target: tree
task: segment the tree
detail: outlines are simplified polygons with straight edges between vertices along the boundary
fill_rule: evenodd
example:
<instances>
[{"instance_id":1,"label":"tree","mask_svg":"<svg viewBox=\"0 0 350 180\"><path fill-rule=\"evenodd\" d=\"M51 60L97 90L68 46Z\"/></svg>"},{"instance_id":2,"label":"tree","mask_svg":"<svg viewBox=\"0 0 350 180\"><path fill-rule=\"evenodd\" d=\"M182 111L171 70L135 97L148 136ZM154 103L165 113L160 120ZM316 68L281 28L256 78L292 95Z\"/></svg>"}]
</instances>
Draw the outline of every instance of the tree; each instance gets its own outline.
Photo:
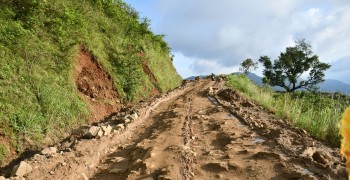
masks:
<instances>
[{"instance_id":1,"label":"tree","mask_svg":"<svg viewBox=\"0 0 350 180\"><path fill-rule=\"evenodd\" d=\"M253 62L253 60L249 58L245 60L240 64L242 66L238 69L241 71L246 75L253 69L256 70L257 68L258 63L257 62Z\"/></svg>"},{"instance_id":2,"label":"tree","mask_svg":"<svg viewBox=\"0 0 350 180\"><path fill-rule=\"evenodd\" d=\"M307 89L312 87L319 83L324 81L324 71L330 68L330 65L326 63L320 62L319 57L312 52L311 45L304 39L299 40L295 40L296 44L294 47L287 47L285 52L281 53L277 60L272 63L269 56L261 56L259 60L265 68L263 72L264 75L263 82L268 84L272 86L279 86L283 88L288 92L293 92L298 89L303 88ZM307 73L305 72L309 72L309 75L307 79L298 82L298 80L302 74Z\"/></svg>"}]
</instances>

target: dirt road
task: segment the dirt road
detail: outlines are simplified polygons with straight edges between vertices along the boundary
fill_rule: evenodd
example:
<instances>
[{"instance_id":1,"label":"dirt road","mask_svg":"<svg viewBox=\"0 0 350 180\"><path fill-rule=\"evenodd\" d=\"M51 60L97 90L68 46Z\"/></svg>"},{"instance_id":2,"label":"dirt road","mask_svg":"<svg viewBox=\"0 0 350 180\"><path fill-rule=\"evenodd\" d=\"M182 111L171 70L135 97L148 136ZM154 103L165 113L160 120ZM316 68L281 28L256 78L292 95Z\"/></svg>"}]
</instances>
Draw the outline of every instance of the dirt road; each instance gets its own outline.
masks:
<instances>
[{"instance_id":1,"label":"dirt road","mask_svg":"<svg viewBox=\"0 0 350 180\"><path fill-rule=\"evenodd\" d=\"M142 106L137 110L139 115L138 119L128 123L125 129L120 130L106 136L90 139L71 139L68 145L62 145L57 146L63 152L48 156L37 155L26 161L33 167L33 171L26 175L26 179L92 179L96 180L111 179L230 179L346 179L346 172L343 163L340 158L338 149L333 149L310 137L306 132L267 112L262 108L247 100L234 90L223 90L224 82L215 82L207 80L201 80L173 92L151 103ZM116 127L117 118L113 118L109 121L103 123Z\"/></svg>"}]
</instances>

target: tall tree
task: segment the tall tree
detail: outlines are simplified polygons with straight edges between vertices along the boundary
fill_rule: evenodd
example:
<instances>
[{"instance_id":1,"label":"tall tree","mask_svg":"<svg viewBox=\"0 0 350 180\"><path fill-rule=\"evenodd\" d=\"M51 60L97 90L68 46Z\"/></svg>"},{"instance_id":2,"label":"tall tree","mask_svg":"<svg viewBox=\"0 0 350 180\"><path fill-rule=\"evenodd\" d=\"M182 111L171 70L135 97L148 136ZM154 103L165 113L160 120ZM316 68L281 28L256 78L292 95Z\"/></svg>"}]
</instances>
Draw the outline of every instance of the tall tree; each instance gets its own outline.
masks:
<instances>
[{"instance_id":1,"label":"tall tree","mask_svg":"<svg viewBox=\"0 0 350 180\"><path fill-rule=\"evenodd\" d=\"M246 75L253 69L256 70L257 68L258 63L253 61L253 60L249 58L245 60L240 64L242 66L238 69L241 71Z\"/></svg>"},{"instance_id":2,"label":"tall tree","mask_svg":"<svg viewBox=\"0 0 350 180\"><path fill-rule=\"evenodd\" d=\"M269 56L261 56L259 60L265 68L263 72L264 75L263 82L268 84L272 86L279 86L283 88L289 92L293 92L298 89L303 88L309 88L314 86L319 83L324 81L325 71L330 68L330 65L326 63L320 62L319 57L312 52L310 43L306 42L305 38L300 40L296 40L296 45L293 47L287 47L285 52L281 53L277 60L272 63ZM306 80L298 81L299 77L308 71L309 75Z\"/></svg>"}]
</instances>

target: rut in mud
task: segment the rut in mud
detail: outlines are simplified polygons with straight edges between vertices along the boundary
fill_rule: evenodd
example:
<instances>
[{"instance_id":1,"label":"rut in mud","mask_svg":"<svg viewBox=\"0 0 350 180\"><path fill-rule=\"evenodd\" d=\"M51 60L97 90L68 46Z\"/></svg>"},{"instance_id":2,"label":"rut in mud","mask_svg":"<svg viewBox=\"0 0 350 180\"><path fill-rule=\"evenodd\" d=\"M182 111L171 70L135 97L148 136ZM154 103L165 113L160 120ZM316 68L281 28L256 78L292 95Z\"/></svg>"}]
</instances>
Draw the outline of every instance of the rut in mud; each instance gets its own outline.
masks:
<instances>
[{"instance_id":1,"label":"rut in mud","mask_svg":"<svg viewBox=\"0 0 350 180\"><path fill-rule=\"evenodd\" d=\"M196 83L192 82L181 88L152 102L140 105L140 108L136 108L132 111L138 113L139 119L122 123L119 117L112 117L110 122L105 122L116 130L113 133L99 138L74 140L69 150L65 150L60 154L45 156L38 155L26 161L33 166L33 171L24 177L31 179L93 179L97 180L110 179L346 179L346 173L344 165L340 158L338 149L333 149L314 139L301 129L294 127L286 121L267 112L262 108L245 99L236 91L223 89L225 82L215 82L207 80L201 80Z\"/></svg>"}]
</instances>

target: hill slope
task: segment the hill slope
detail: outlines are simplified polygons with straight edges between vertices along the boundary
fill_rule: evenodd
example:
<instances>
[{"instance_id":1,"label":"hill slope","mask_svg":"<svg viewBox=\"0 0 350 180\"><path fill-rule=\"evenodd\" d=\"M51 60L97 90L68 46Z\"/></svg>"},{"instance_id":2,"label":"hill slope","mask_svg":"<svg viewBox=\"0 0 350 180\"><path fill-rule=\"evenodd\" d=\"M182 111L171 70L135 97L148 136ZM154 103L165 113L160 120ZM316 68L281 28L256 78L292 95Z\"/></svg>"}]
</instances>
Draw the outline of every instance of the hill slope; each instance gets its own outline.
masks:
<instances>
[{"instance_id":1,"label":"hill slope","mask_svg":"<svg viewBox=\"0 0 350 180\"><path fill-rule=\"evenodd\" d=\"M319 88L320 88L319 90L323 92L339 92L346 95L350 95L350 85L340 81L331 79L324 79L326 80L322 83L318 84ZM254 73L249 73L247 77L251 80L258 85L263 85L262 78ZM283 88L279 87L275 86L277 87L273 87L273 89L279 91L283 91ZM239 73L232 73L235 74L241 74Z\"/></svg>"},{"instance_id":2,"label":"hill slope","mask_svg":"<svg viewBox=\"0 0 350 180\"><path fill-rule=\"evenodd\" d=\"M100 0L43 1L31 0L21 1L3 0L0 5L0 141L0 160L16 152L23 152L26 147L37 147L44 143L50 143L55 139L64 137L66 130L87 121L98 121L123 107L123 102L135 102L170 90L178 86L181 82L181 78L173 67L169 48L162 35L154 35L149 28L150 23L147 18L140 18L136 11L120 0Z\"/></svg>"}]
</instances>

